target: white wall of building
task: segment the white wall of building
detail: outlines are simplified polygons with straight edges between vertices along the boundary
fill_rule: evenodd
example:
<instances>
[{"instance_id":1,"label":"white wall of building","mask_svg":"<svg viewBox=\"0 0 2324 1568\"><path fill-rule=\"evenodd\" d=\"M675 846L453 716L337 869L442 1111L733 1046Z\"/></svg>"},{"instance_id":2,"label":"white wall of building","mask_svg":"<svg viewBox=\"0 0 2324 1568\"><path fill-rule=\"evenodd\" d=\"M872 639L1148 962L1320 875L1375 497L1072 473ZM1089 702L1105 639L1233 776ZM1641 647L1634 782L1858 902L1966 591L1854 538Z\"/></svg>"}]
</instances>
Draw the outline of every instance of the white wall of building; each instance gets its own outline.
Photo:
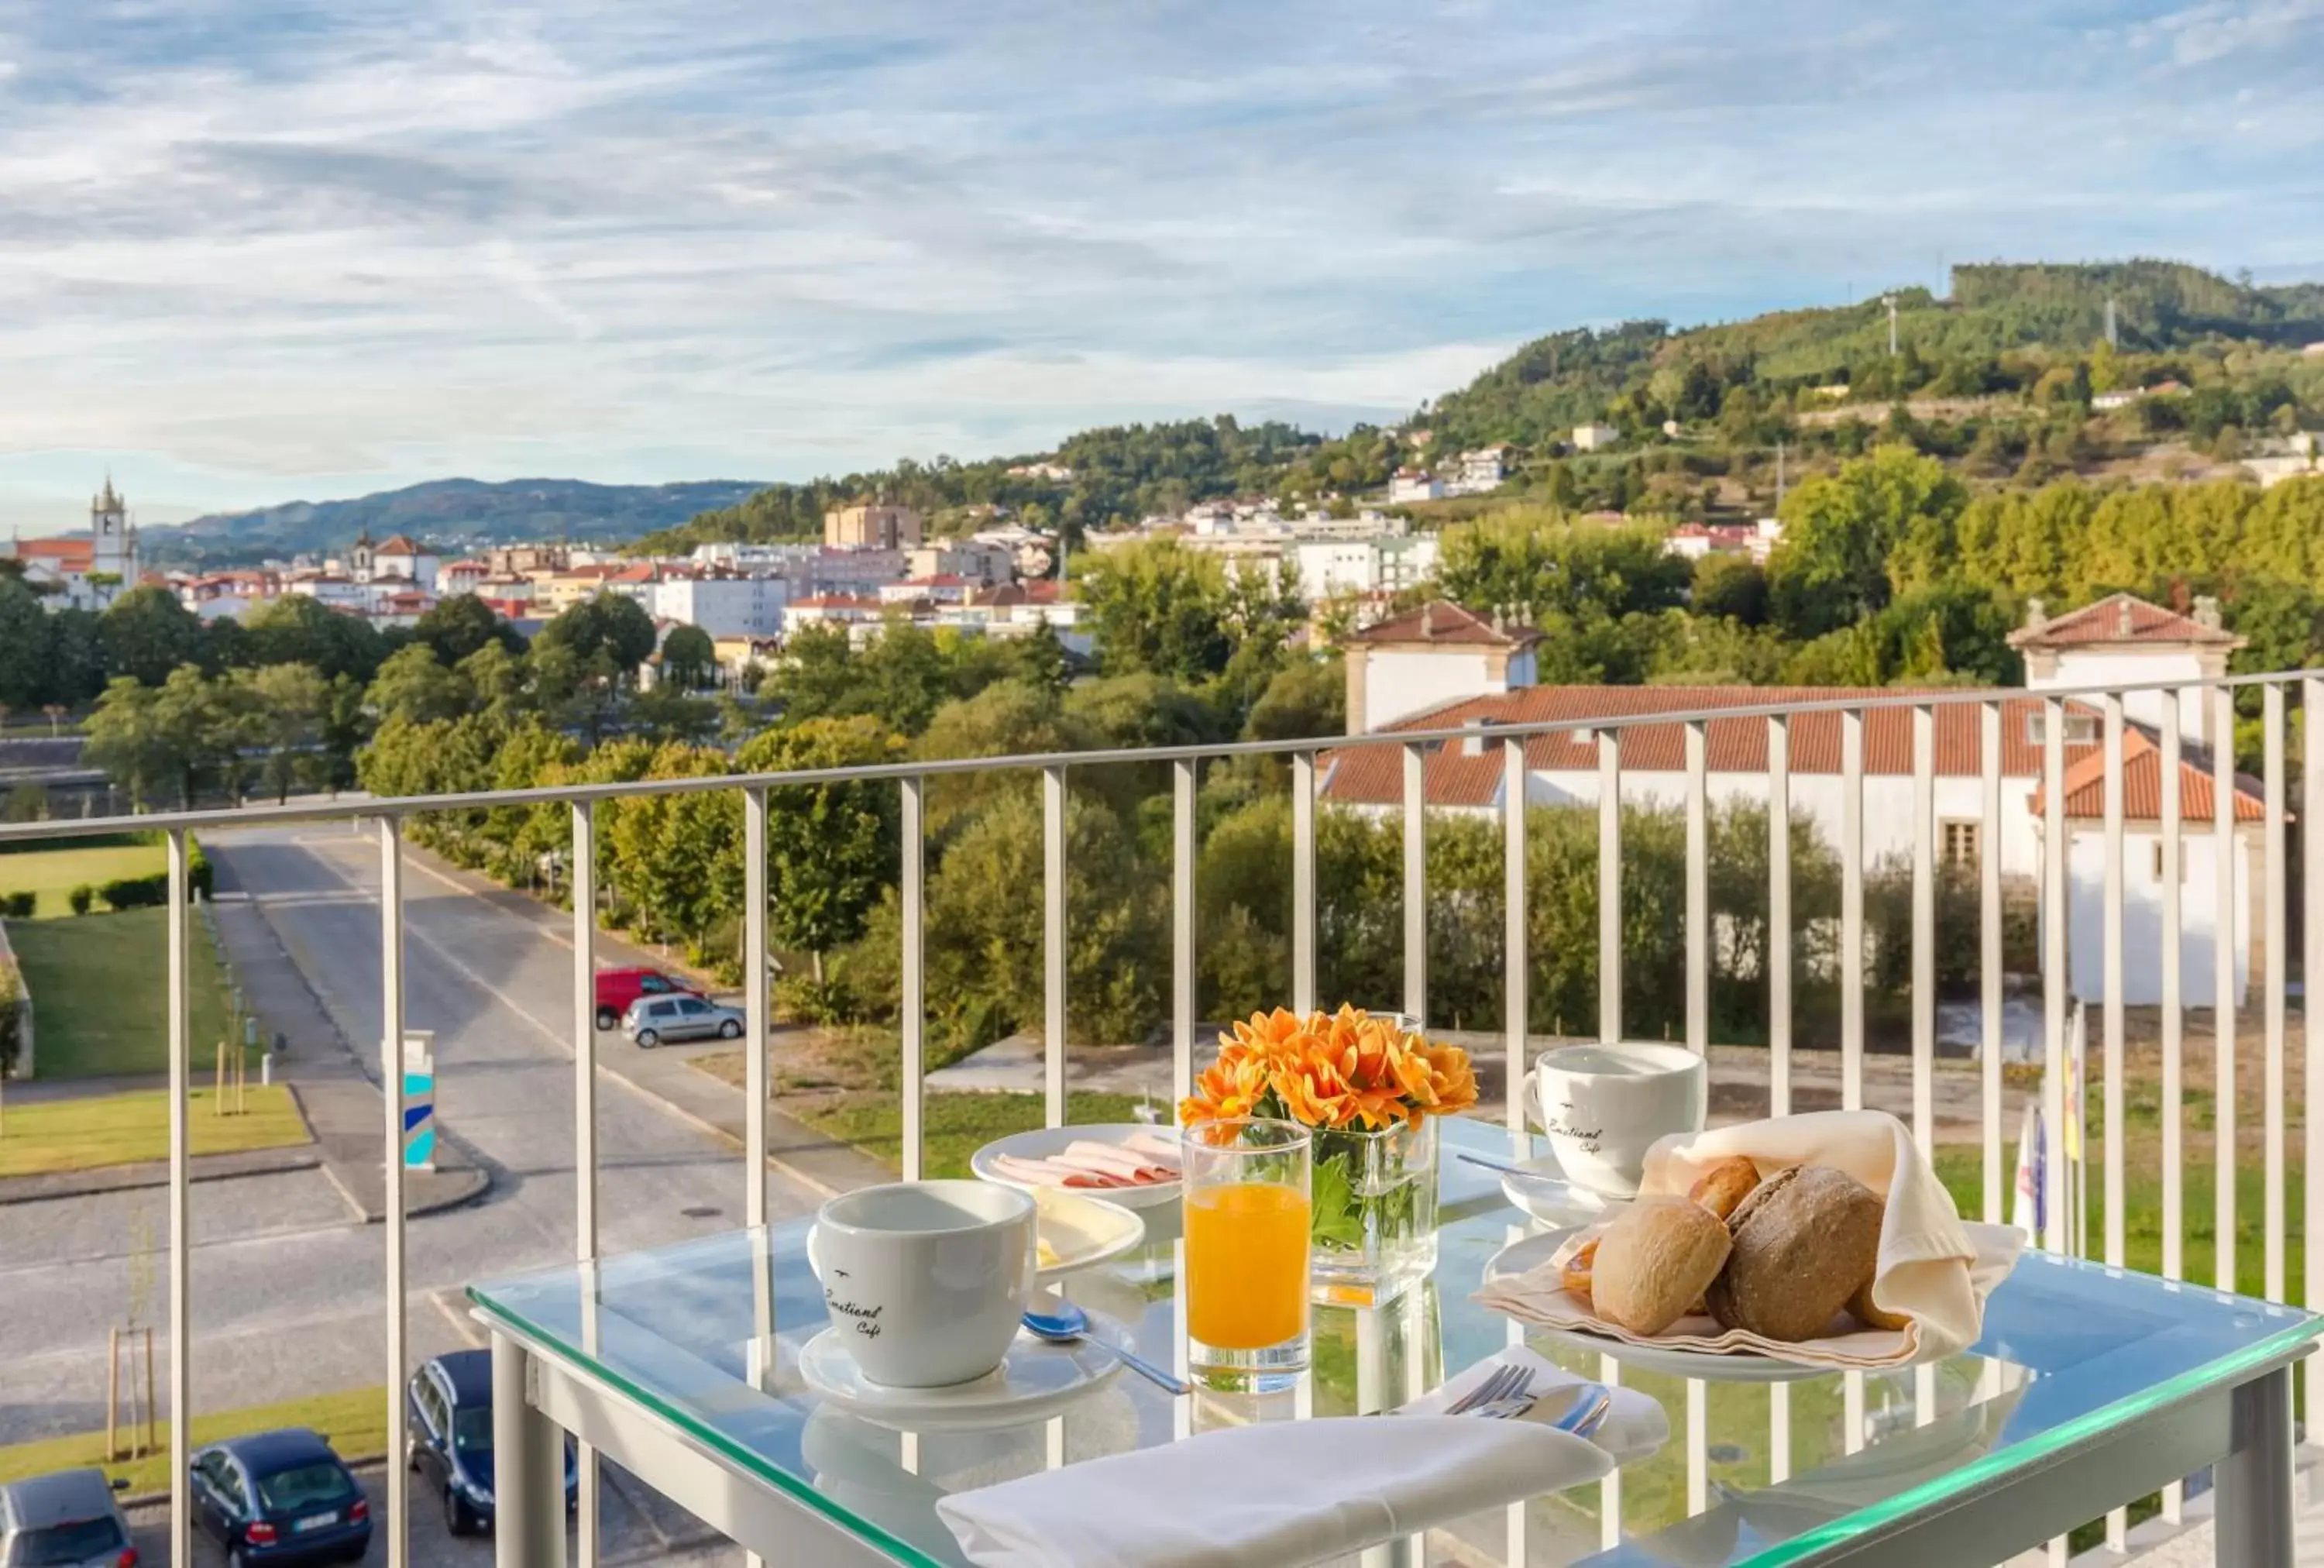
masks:
<instances>
[{"instance_id":1,"label":"white wall of building","mask_svg":"<svg viewBox=\"0 0 2324 1568\"><path fill-rule=\"evenodd\" d=\"M780 577L681 578L651 584L652 600L647 606L656 617L696 626L716 637L776 637L782 632L788 586Z\"/></svg>"},{"instance_id":2,"label":"white wall of building","mask_svg":"<svg viewBox=\"0 0 2324 1568\"><path fill-rule=\"evenodd\" d=\"M2126 830L2124 873L2124 1001L2133 1007L2161 1003L2162 884L2158 873L2159 835ZM2097 1005L2104 997L2105 840L2095 826L2077 826L2070 835L2068 927L2069 969L2073 996ZM2209 1008L2215 994L2214 939L2222 924L2218 918L2214 835L2190 831L2181 834L2181 1003L2187 1007ZM2251 955L2253 839L2243 834L2236 841L2232 944L2236 1003L2242 1006L2248 983Z\"/></svg>"},{"instance_id":3,"label":"white wall of building","mask_svg":"<svg viewBox=\"0 0 2324 1568\"><path fill-rule=\"evenodd\" d=\"M2127 649L2058 651L2052 673L2039 677L2029 669L2025 687L2035 691L2173 681L2195 682L2204 678L2200 656L2192 650L2172 652L2131 648ZM2168 696L2161 692L2141 692L2124 695L2124 711L2129 718L2150 724L2160 724ZM2191 736L2209 733L2201 724L2203 705L2200 693L2182 693L2179 702L2181 733Z\"/></svg>"},{"instance_id":4,"label":"white wall of building","mask_svg":"<svg viewBox=\"0 0 2324 1568\"><path fill-rule=\"evenodd\" d=\"M1492 661L1485 650L1462 654L1445 650L1404 652L1378 649L1367 654L1364 676L1364 729L1376 730L1423 710L1487 693L1503 692L1508 687L1490 676Z\"/></svg>"}]
</instances>

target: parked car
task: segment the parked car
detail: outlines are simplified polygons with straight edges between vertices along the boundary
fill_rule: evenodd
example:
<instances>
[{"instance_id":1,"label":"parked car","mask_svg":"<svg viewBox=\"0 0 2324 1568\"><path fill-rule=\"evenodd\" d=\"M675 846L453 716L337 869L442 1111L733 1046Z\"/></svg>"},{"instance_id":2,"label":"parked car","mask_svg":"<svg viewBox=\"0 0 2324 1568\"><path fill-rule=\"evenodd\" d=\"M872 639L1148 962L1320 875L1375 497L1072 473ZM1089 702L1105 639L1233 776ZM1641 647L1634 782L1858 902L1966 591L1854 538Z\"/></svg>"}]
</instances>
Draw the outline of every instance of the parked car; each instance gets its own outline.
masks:
<instances>
[{"instance_id":1,"label":"parked car","mask_svg":"<svg viewBox=\"0 0 2324 1568\"><path fill-rule=\"evenodd\" d=\"M631 1005L640 998L700 994L696 989L667 974L648 967L626 967L597 970L595 976L595 1024L601 1031L615 1028Z\"/></svg>"},{"instance_id":2,"label":"parked car","mask_svg":"<svg viewBox=\"0 0 2324 1568\"><path fill-rule=\"evenodd\" d=\"M135 1568L139 1561L128 1527L115 1501L113 1487L100 1470L86 1468L32 1477L0 1486L0 1564L9 1568Z\"/></svg>"},{"instance_id":3,"label":"parked car","mask_svg":"<svg viewBox=\"0 0 2324 1568\"><path fill-rule=\"evenodd\" d=\"M448 1533L465 1536L491 1526L494 1517L491 1369L489 1351L465 1350L436 1357L422 1364L408 1384L406 1411L410 1465L440 1498ZM568 1510L577 1500L576 1452L569 1438L566 1447L566 1493Z\"/></svg>"},{"instance_id":4,"label":"parked car","mask_svg":"<svg viewBox=\"0 0 2324 1568\"><path fill-rule=\"evenodd\" d=\"M263 1564L362 1560L372 1532L369 1505L346 1466L323 1438L309 1429L291 1428L231 1438L197 1451L190 1467L194 1519L224 1548L227 1568L251 1568Z\"/></svg>"},{"instance_id":5,"label":"parked car","mask_svg":"<svg viewBox=\"0 0 2324 1568\"><path fill-rule=\"evenodd\" d=\"M728 1039L739 1038L744 1033L746 1019L742 1010L706 1001L696 995L657 998L642 997L632 1002L621 1021L623 1033L641 1047L650 1048L663 1042L714 1038Z\"/></svg>"}]
</instances>

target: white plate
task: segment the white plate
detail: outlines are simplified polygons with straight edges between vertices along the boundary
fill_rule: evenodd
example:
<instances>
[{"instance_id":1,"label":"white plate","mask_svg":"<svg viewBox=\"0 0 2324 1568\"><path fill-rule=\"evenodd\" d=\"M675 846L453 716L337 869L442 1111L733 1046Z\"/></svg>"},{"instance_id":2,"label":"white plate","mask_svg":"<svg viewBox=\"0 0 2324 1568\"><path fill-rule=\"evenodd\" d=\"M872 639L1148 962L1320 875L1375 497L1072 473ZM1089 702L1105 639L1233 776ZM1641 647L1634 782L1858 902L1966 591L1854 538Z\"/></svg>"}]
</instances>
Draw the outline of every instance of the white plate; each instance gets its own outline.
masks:
<instances>
[{"instance_id":1,"label":"white plate","mask_svg":"<svg viewBox=\"0 0 2324 1568\"><path fill-rule=\"evenodd\" d=\"M1642 1346L1596 1333L1525 1324L1528 1338L1536 1335L1579 1348L1612 1355L1627 1368L1716 1381L1740 1383L1774 1383L1796 1381L1831 1374L1835 1369L1803 1365L1750 1351L1712 1352L1678 1347ZM1488 1262L1483 1277L1486 1283L1521 1275L1549 1260L1570 1237L1586 1226L1567 1225L1510 1243Z\"/></svg>"},{"instance_id":2,"label":"white plate","mask_svg":"<svg viewBox=\"0 0 2324 1568\"><path fill-rule=\"evenodd\" d=\"M1044 1419L1114 1379L1122 1365L1103 1345L1129 1345L1128 1331L1111 1320L1091 1313L1087 1340L1069 1344L1048 1343L1020 1331L995 1371L968 1382L931 1388L900 1388L876 1384L864 1378L851 1351L848 1327L834 1325L815 1335L800 1351L797 1366L804 1383L831 1407L879 1425L907 1431L944 1431L1009 1426Z\"/></svg>"},{"instance_id":3,"label":"white plate","mask_svg":"<svg viewBox=\"0 0 2324 1568\"><path fill-rule=\"evenodd\" d=\"M971 1157L972 1172L982 1179L1033 1192L1066 1191L1094 1196L1131 1208L1145 1208L1179 1200L1182 1183L1175 1181L1136 1186L1081 1189L1049 1188L1011 1179L997 1171L993 1161L1001 1157L1047 1158L1061 1152L1074 1140L1090 1140L1123 1144L1133 1133L1147 1132L1167 1139L1176 1135L1173 1128L1131 1124L1094 1124L1036 1130L1006 1137L983 1146Z\"/></svg>"},{"instance_id":4,"label":"white plate","mask_svg":"<svg viewBox=\"0 0 2324 1568\"><path fill-rule=\"evenodd\" d=\"M1146 1234L1145 1222L1118 1203L1075 1190L1043 1188L1031 1191L1038 1211L1038 1234L1057 1259L1040 1268L1038 1275L1044 1285L1113 1259L1142 1244Z\"/></svg>"}]
</instances>

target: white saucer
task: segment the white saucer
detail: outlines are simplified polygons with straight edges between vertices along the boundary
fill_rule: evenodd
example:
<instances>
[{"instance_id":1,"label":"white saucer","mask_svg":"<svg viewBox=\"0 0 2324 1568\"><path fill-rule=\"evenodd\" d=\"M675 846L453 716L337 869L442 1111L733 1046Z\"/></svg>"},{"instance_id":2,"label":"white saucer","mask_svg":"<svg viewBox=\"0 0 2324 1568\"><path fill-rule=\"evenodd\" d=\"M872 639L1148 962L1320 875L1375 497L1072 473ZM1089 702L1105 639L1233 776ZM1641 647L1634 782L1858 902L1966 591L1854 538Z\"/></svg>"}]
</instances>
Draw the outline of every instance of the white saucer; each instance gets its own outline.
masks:
<instances>
[{"instance_id":1,"label":"white saucer","mask_svg":"<svg viewBox=\"0 0 2324 1568\"><path fill-rule=\"evenodd\" d=\"M1175 1128L1131 1123L1124 1124L1092 1124L1034 1130L1000 1139L977 1149L971 1158L972 1172L981 1179L1028 1191L1069 1191L1137 1209L1178 1202L1183 1184L1177 1180L1134 1186L1095 1188L1053 1188L1015 1180L1001 1173L994 1163L1000 1157L1046 1158L1060 1153L1077 1139L1120 1144L1136 1132L1150 1133L1167 1139L1176 1136Z\"/></svg>"},{"instance_id":2,"label":"white saucer","mask_svg":"<svg viewBox=\"0 0 2324 1568\"><path fill-rule=\"evenodd\" d=\"M1766 1384L1797 1381L1831 1374L1837 1369L1803 1365L1750 1351L1712 1352L1679 1347L1643 1346L1591 1332L1526 1324L1527 1337L1537 1335L1575 1347L1614 1356L1624 1367L1712 1381ZM1482 1277L1486 1284L1522 1275L1548 1261L1569 1238L1586 1226L1568 1224L1509 1244L1488 1262Z\"/></svg>"},{"instance_id":3,"label":"white saucer","mask_svg":"<svg viewBox=\"0 0 2324 1568\"><path fill-rule=\"evenodd\" d=\"M849 1329L835 1325L816 1334L798 1352L798 1370L807 1387L830 1407L881 1426L908 1431L945 1431L1005 1427L1044 1419L1113 1380L1122 1365L1102 1344L1129 1345L1129 1332L1111 1320L1091 1314L1088 1340L1072 1344L1046 1343L1022 1332L1011 1342L1000 1368L970 1382L929 1388L899 1388L872 1383L862 1374L848 1342Z\"/></svg>"},{"instance_id":4,"label":"white saucer","mask_svg":"<svg viewBox=\"0 0 2324 1568\"><path fill-rule=\"evenodd\" d=\"M1038 1235L1056 1259L1039 1267L1038 1278L1045 1285L1112 1259L1140 1245L1146 1238L1146 1222L1118 1203L1074 1190L1041 1188L1031 1190L1038 1207Z\"/></svg>"},{"instance_id":5,"label":"white saucer","mask_svg":"<svg viewBox=\"0 0 2324 1568\"><path fill-rule=\"evenodd\" d=\"M1621 1203L1568 1181L1554 1155L1520 1163L1526 1174L1503 1173L1500 1186L1509 1203L1542 1224L1570 1227L1579 1222L1593 1222L1608 1217Z\"/></svg>"}]
</instances>

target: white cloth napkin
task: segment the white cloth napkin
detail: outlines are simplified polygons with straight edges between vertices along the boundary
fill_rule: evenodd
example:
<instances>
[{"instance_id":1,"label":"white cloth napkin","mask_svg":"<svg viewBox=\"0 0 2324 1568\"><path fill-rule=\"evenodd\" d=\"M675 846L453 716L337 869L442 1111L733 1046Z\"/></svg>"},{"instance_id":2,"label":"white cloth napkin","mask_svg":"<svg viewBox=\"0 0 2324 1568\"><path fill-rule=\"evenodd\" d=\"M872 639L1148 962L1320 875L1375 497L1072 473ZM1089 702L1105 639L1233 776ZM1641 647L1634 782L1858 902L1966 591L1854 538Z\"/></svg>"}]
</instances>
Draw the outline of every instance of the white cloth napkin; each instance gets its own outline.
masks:
<instances>
[{"instance_id":1,"label":"white cloth napkin","mask_svg":"<svg viewBox=\"0 0 2324 1568\"><path fill-rule=\"evenodd\" d=\"M993 1568L1283 1568L1334 1559L1463 1516L1598 1479L1618 1464L1654 1452L1667 1437L1667 1422L1655 1400L1635 1390L1613 1389L1615 1407L1593 1440L1585 1441L1535 1422L1442 1415L1442 1407L1500 1366L1517 1360L1535 1370L1536 1394L1579 1379L1522 1348L1512 1348L1389 1416L1267 1423L1210 1432L1159 1446L1078 1463L942 1499L936 1511L972 1562Z\"/></svg>"},{"instance_id":2,"label":"white cloth napkin","mask_svg":"<svg viewBox=\"0 0 2324 1568\"><path fill-rule=\"evenodd\" d=\"M1603 1334L1627 1342L1720 1352L1753 1351L1790 1361L1838 1368L1883 1368L1936 1359L1965 1349L1979 1337L1984 1301L2011 1270L2024 1240L2014 1228L1963 1223L1950 1195L1902 1123L1884 1111L1857 1111L1805 1113L1663 1139L1647 1154L1640 1194L1685 1194L1702 1171L1724 1158L1752 1158L1763 1176L1796 1165L1821 1165L1841 1169L1868 1187L1886 1203L1873 1296L1876 1305L1910 1318L1903 1330L1877 1330L1852 1324L1851 1331L1791 1344L1737 1330L1722 1331L1709 1316L1688 1316L1655 1337L1637 1335L1596 1318L1587 1301L1563 1289L1558 1270L1567 1254L1603 1226L1578 1234L1550 1261L1521 1276L1488 1284L1477 1299L1526 1324Z\"/></svg>"}]
</instances>

